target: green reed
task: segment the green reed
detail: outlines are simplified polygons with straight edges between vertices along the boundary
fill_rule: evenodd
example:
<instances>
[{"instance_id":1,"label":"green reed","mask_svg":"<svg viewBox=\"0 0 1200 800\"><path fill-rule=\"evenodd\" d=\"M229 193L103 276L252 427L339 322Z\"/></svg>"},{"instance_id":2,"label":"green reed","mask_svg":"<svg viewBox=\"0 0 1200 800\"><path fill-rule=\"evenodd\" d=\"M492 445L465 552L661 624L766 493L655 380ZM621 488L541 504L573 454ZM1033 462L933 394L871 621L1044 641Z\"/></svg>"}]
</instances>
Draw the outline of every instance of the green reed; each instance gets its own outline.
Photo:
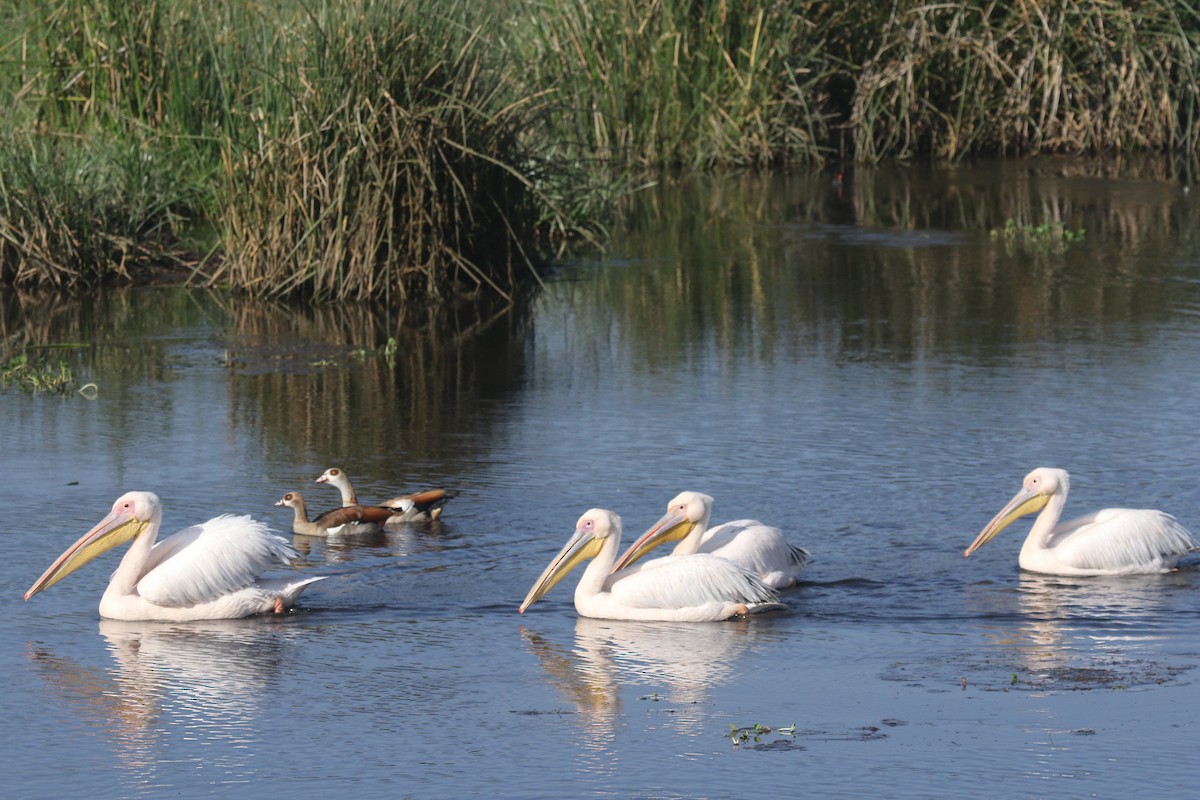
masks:
<instances>
[{"instance_id":1,"label":"green reed","mask_svg":"<svg viewBox=\"0 0 1200 800\"><path fill-rule=\"evenodd\" d=\"M549 226L564 230L577 227L555 205L544 170L525 132L534 127L544 100L515 86L516 71L487 49L482 33L446 3L417 3L397 16L395 3L362 3L351 12L335 4L295 20L295 27L280 32L292 41L281 45L274 32L261 28L268 60L261 73L272 107L260 107L243 120L237 144L225 165L225 264L216 277L263 294L307 293L320 298L383 298L436 297L449 288L459 294L489 291L508 297L522 280L534 276L538 238Z\"/></svg>"},{"instance_id":2,"label":"green reed","mask_svg":"<svg viewBox=\"0 0 1200 800\"><path fill-rule=\"evenodd\" d=\"M1144 150L1183 153L1195 158L1200 149L1200 10L1188 0L1155 0L1134 4L1106 1L1079 4L1068 0L1037 4L972 2L951 4L910 1L895 3L851 58L860 65L850 118L856 155L860 160L920 156L955 159L975 153L1096 153Z\"/></svg>"},{"instance_id":3,"label":"green reed","mask_svg":"<svg viewBox=\"0 0 1200 800\"><path fill-rule=\"evenodd\" d=\"M821 36L803 12L792 11L793 4L747 0L663 0L647 3L634 0L603 0L594 3L552 2L543 5L515 4L524 10L517 27L532 84L555 91L558 101L549 120L554 139L563 152L580 159L646 166L766 165L786 160L819 161L822 142L829 137L827 112L821 106L820 81L827 77L809 68L820 61Z\"/></svg>"},{"instance_id":4,"label":"green reed","mask_svg":"<svg viewBox=\"0 0 1200 800\"><path fill-rule=\"evenodd\" d=\"M788 0L508 0L483 6L460 0L231 0L216 3L11 0L0 15L0 285L69 287L137 277L146 267L184 267L193 278L252 295L403 301L516 296L555 247L599 232L614 203L647 170L822 164L826 160L959 159L979 154L1161 154L1200 159L1200 11L1191 0L1006 2L903 0L883 5Z\"/></svg>"},{"instance_id":5,"label":"green reed","mask_svg":"<svg viewBox=\"0 0 1200 800\"><path fill-rule=\"evenodd\" d=\"M13 109L0 149L0 281L20 285L74 285L130 276L133 266L184 263L214 281L250 294L398 300L489 292L508 297L529 278L550 239L589 234L566 210L587 205L568 201L584 185L567 169L549 167L530 136L543 100L515 85L516 70L489 41L470 4L429 0L358 0L349 3L239 0L199 7L176 0L132 4L66 0L45 7L27 0L0 11L6 38L0 42L0 99ZM217 252L189 241L196 228L214 228Z\"/></svg>"}]
</instances>

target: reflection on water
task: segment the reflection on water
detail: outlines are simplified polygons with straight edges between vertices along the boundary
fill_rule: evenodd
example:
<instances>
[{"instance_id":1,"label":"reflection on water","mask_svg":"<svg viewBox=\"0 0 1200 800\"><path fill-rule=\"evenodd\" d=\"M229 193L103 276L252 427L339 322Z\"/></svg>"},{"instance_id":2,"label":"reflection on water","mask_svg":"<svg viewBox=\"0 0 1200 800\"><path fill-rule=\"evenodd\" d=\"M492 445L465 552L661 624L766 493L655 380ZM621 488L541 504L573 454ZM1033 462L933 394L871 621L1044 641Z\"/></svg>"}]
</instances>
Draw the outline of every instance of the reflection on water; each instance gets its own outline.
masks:
<instances>
[{"instance_id":1,"label":"reflection on water","mask_svg":"<svg viewBox=\"0 0 1200 800\"><path fill-rule=\"evenodd\" d=\"M393 524L373 532L323 537L294 534L291 543L301 557L296 566L313 565L324 563L335 564L348 563L362 559L361 551L369 551L375 557L405 558L418 553L435 553L448 546L447 526L440 520Z\"/></svg>"},{"instance_id":2,"label":"reflection on water","mask_svg":"<svg viewBox=\"0 0 1200 800\"><path fill-rule=\"evenodd\" d=\"M1183 571L1159 575L1082 578L1021 573L1018 587L1004 591L993 585L973 587L972 597L979 611L1002 622L990 621L979 626L985 640L1009 657L1018 682L1028 687L1050 689L1162 683L1178 675L1178 667L1152 664L1146 658L1166 638L1164 614L1173 613L1180 590L1190 591L1195 576Z\"/></svg>"},{"instance_id":3,"label":"reflection on water","mask_svg":"<svg viewBox=\"0 0 1200 800\"><path fill-rule=\"evenodd\" d=\"M711 624L629 622L577 617L573 647L551 641L526 625L521 631L527 646L538 659L550 683L576 708L584 736L593 750L604 751L617 736L616 723L622 712L622 690L635 689L641 696L652 695L654 701L668 703L672 708L671 721L678 734L700 736L705 726L704 710L714 689L735 681L740 675L739 663L761 640L765 627L747 619Z\"/></svg>"},{"instance_id":4,"label":"reflection on water","mask_svg":"<svg viewBox=\"0 0 1200 800\"><path fill-rule=\"evenodd\" d=\"M302 308L279 304L250 303L236 298L227 301L228 340L234 424L266 437L278 454L302 463L313 453L346 454L337 465L350 473L360 496L386 495L423 487L405 487L407 465L440 461L448 447L471 459L477 441L485 440L490 430L477 430L473 436L449 436L479 425L478 404L506 398L524 375L522 333L527 311L524 305L494 309L430 311L419 327L390 311L351 304ZM377 485L380 478L402 483Z\"/></svg>"},{"instance_id":5,"label":"reflection on water","mask_svg":"<svg viewBox=\"0 0 1200 800\"><path fill-rule=\"evenodd\" d=\"M201 417L220 386L218 419L233 434L261 440L271 460L300 466L283 480L309 482L329 465L326 454L337 454L338 465L351 473L362 496L389 496L447 480L441 468L448 455L472 462L492 432L493 419L477 414L481 404L505 401L522 379L527 303L495 308L483 304L403 311L362 305L298 306L253 301L212 290L161 287L144 289L106 289L80 298L5 292L0 298L0 363L27 350L68 361L78 381L98 384L98 411L118 436L131 442L144 435L148 404L173 413L179 426ZM184 374L207 385L202 396Z\"/></svg>"},{"instance_id":6,"label":"reflection on water","mask_svg":"<svg viewBox=\"0 0 1200 800\"><path fill-rule=\"evenodd\" d=\"M51 694L59 696L82 721L84 729L107 739L125 774L126 784L133 787L156 785L158 765L173 744L185 741L221 746L219 761L211 765L221 774L232 773L251 777L264 737L257 724L265 689L282 667L286 645L282 624L259 618L248 620L170 623L100 621L99 628L114 664L104 670L82 666L42 645L30 651L31 660Z\"/></svg>"},{"instance_id":7,"label":"reflection on water","mask_svg":"<svg viewBox=\"0 0 1200 800\"><path fill-rule=\"evenodd\" d=\"M1160 322L1179 310L1177 293L1193 280L1187 266L1200 260L1200 205L1171 184L1136 182L1100 185L1089 177L1061 173L1054 164L1030 162L1027 168L991 165L942 169L877 168L861 172L839 200L820 176L758 177L734 182L691 175L637 206L620 246L628 259L653 268L608 271L598 278L600 308L613 309L635 331L640 359L671 364L695 352L697 342L711 342L725 352L784 355L815 348L850 359L901 361L941 353L987 356L1007 344L1044 340L1060 343L1079 336L1102 337L1110 324ZM1011 219L1020 226L1056 223L1087 231L1085 241L1064 250L1035 246L1014 248L988 235ZM1140 258L1136 270L1129 265L1132 252Z\"/></svg>"}]
</instances>

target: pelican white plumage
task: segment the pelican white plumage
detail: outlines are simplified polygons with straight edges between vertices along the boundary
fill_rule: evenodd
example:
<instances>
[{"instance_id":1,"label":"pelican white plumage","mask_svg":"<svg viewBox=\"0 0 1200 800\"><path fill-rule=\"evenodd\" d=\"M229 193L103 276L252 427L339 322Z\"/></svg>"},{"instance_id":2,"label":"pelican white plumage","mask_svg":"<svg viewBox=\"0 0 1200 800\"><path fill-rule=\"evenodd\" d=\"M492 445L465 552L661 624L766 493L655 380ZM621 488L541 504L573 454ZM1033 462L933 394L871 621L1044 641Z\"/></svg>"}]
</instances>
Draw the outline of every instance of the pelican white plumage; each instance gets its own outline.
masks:
<instances>
[{"instance_id":1,"label":"pelican white plumage","mask_svg":"<svg viewBox=\"0 0 1200 800\"><path fill-rule=\"evenodd\" d=\"M671 555L677 556L706 553L730 560L753 573L774 590L794 586L811 557L809 551L787 543L780 529L751 519L736 520L709 529L713 497L698 492L683 491L668 503L666 514L628 548L614 566L614 571L630 567L657 546L672 541L678 542Z\"/></svg>"},{"instance_id":2,"label":"pelican white plumage","mask_svg":"<svg viewBox=\"0 0 1200 800\"><path fill-rule=\"evenodd\" d=\"M1170 514L1155 510L1109 508L1059 524L1069 489L1069 474L1063 469L1038 467L1025 477L1022 488L985 527L963 554L967 557L1018 518L1040 511L1020 551L1019 566L1028 571L1053 575L1092 576L1161 573L1173 570L1183 555L1200 549L1200 542Z\"/></svg>"},{"instance_id":3,"label":"pelican white plumage","mask_svg":"<svg viewBox=\"0 0 1200 800\"><path fill-rule=\"evenodd\" d=\"M453 496L444 489L432 489L399 496L380 502L377 506L394 509L389 521L393 523L414 521L435 520L441 517L442 507ZM339 489L344 507L359 505L355 491L345 471L335 467L328 469L313 482L320 483L327 483Z\"/></svg>"},{"instance_id":4,"label":"pelican white plumage","mask_svg":"<svg viewBox=\"0 0 1200 800\"><path fill-rule=\"evenodd\" d=\"M26 599L51 586L105 551L132 539L132 543L111 578L98 607L103 618L131 621L153 620L178 621L239 618L265 612L279 613L293 604L304 588L323 577L258 578L262 572L277 564L290 564L298 555L285 540L270 533L267 526L247 516L224 515L184 529L155 544L163 513L158 495L133 490L118 498L105 518L58 557L24 595Z\"/></svg>"},{"instance_id":5,"label":"pelican white plumage","mask_svg":"<svg viewBox=\"0 0 1200 800\"><path fill-rule=\"evenodd\" d=\"M716 621L781 608L774 591L745 570L729 561L704 554L656 559L638 569L610 573L620 545L621 519L614 511L591 509L580 517L573 535L536 581L519 608L521 613L543 596L572 569L586 559L592 559L581 577L574 596L576 611L583 616L606 619L657 621Z\"/></svg>"}]
</instances>

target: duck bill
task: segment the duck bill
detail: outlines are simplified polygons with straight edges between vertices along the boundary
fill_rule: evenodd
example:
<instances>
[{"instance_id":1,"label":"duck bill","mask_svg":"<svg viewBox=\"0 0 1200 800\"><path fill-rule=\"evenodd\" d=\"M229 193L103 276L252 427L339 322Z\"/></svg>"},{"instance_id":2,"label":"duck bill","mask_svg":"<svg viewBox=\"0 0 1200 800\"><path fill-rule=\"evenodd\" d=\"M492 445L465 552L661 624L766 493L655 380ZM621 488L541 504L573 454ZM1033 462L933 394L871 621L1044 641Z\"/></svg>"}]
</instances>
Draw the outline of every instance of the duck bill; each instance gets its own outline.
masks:
<instances>
[{"instance_id":1,"label":"duck bill","mask_svg":"<svg viewBox=\"0 0 1200 800\"><path fill-rule=\"evenodd\" d=\"M661 544L683 540L694 528L696 524L682 515L667 513L630 546L614 565L612 572L631 566Z\"/></svg>"},{"instance_id":2,"label":"duck bill","mask_svg":"<svg viewBox=\"0 0 1200 800\"><path fill-rule=\"evenodd\" d=\"M577 531L544 570L532 587L519 608L520 614L547 593L573 569L586 559L594 557L599 551L601 543L587 532Z\"/></svg>"},{"instance_id":3,"label":"duck bill","mask_svg":"<svg viewBox=\"0 0 1200 800\"><path fill-rule=\"evenodd\" d=\"M1022 490L989 522L974 541L964 552L964 557L968 557L974 552L1019 518L1042 510L1049 501L1050 495Z\"/></svg>"},{"instance_id":4,"label":"duck bill","mask_svg":"<svg viewBox=\"0 0 1200 800\"><path fill-rule=\"evenodd\" d=\"M148 526L149 522L139 520L128 512L118 512L114 511L59 556L55 561L35 582L24 595L25 600L58 582L91 560L113 548L128 541L138 535Z\"/></svg>"}]
</instances>

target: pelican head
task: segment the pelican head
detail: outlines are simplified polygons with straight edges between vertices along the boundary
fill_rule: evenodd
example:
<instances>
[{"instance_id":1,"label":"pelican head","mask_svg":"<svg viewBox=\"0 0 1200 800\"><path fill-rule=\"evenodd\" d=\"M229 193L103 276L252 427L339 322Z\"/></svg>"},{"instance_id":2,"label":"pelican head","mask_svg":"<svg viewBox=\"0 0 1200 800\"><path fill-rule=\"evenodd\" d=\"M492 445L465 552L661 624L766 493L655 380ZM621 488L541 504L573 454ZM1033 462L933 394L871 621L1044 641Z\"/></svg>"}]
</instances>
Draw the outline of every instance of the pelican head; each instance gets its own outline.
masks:
<instances>
[{"instance_id":1,"label":"pelican head","mask_svg":"<svg viewBox=\"0 0 1200 800\"><path fill-rule=\"evenodd\" d=\"M687 537L698 525L706 525L711 512L713 497L701 493L692 491L684 491L669 502L665 515L627 549L623 555L613 567L613 572L630 566L661 544L680 541Z\"/></svg>"},{"instance_id":2,"label":"pelican head","mask_svg":"<svg viewBox=\"0 0 1200 800\"><path fill-rule=\"evenodd\" d=\"M113 548L134 538L161 519L161 505L158 496L150 492L131 491L118 498L105 518L66 550L35 582L24 595L24 600L53 585L91 560Z\"/></svg>"},{"instance_id":3,"label":"pelican head","mask_svg":"<svg viewBox=\"0 0 1200 800\"><path fill-rule=\"evenodd\" d=\"M964 557L968 557L976 550L1008 526L1021 517L1041 511L1055 495L1065 496L1069 487L1069 475L1065 470L1053 468L1038 468L1029 473L1024 479L1022 488L994 518L989 522L974 541L964 552Z\"/></svg>"},{"instance_id":4,"label":"pelican head","mask_svg":"<svg viewBox=\"0 0 1200 800\"><path fill-rule=\"evenodd\" d=\"M520 614L542 597L580 563L599 554L609 537L614 536L619 539L621 532L621 519L615 512L602 509L591 509L579 518L574 534L541 574L519 607Z\"/></svg>"}]
</instances>

